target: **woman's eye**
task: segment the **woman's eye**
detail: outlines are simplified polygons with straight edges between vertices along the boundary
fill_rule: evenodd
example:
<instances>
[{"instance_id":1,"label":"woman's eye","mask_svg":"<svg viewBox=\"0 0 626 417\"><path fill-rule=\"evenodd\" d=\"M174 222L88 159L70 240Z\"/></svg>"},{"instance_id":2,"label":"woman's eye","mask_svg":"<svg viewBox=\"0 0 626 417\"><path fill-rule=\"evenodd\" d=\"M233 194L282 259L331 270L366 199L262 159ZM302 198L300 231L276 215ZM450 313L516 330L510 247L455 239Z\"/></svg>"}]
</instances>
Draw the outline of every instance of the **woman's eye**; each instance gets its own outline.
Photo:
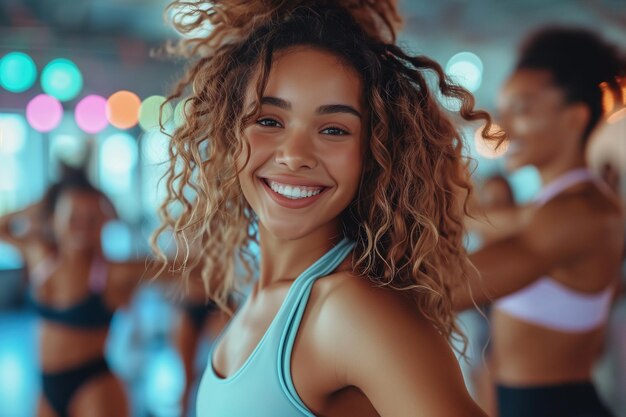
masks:
<instances>
[{"instance_id":1,"label":"woman's eye","mask_svg":"<svg viewBox=\"0 0 626 417\"><path fill-rule=\"evenodd\" d=\"M273 119L267 118L258 119L256 123L262 126L269 127L279 127L281 126L280 123Z\"/></svg>"},{"instance_id":2,"label":"woman's eye","mask_svg":"<svg viewBox=\"0 0 626 417\"><path fill-rule=\"evenodd\" d=\"M330 127L323 130L322 129L322 133L330 135L337 136L347 135L350 133L342 129L335 127Z\"/></svg>"}]
</instances>

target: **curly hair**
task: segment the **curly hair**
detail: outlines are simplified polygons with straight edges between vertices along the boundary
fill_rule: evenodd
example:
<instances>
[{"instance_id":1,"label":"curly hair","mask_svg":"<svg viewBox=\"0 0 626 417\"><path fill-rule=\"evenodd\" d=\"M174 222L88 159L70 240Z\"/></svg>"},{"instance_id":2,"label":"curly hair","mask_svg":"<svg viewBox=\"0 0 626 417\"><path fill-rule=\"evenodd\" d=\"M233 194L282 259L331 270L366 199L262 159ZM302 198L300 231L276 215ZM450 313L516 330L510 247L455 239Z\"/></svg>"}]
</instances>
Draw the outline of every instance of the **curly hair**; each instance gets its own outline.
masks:
<instances>
[{"instance_id":1,"label":"curly hair","mask_svg":"<svg viewBox=\"0 0 626 417\"><path fill-rule=\"evenodd\" d=\"M332 53L355 70L362 77L368 124L363 169L357 195L341 215L344 235L355 241L353 268L355 272L379 285L410 292L419 310L447 339L457 332L450 296L451 288L464 283L464 277L471 266L463 246L463 219L470 190L467 165L462 156L462 137L434 95L437 90L444 96L461 101L460 116L467 121L483 120L487 126L482 132L490 132L491 121L487 112L474 110L474 98L470 93L447 79L440 65L427 57L407 55L395 42L396 30L401 21L393 1L357 0L272 0L249 2L232 0L228 1L175 1L169 7L179 11L172 20L179 32L189 34L201 27L212 26L209 36L186 39L167 46L166 50L179 56L196 57L167 100L185 99L184 123L171 134L166 199L160 209L163 222L151 240L157 252L156 237L170 229L186 249L183 262L198 263L198 259L189 256L189 247L202 247L203 277L208 297L227 310L226 298L251 276L255 261L248 248L255 239L256 218L242 194L237 177L236 161L248 147L243 131L258 115L260 99L267 81L274 53L296 46L304 45ZM252 82L256 82L256 107L247 113L243 107L246 88ZM236 257L246 269L248 274L236 274Z\"/></svg>"}]
</instances>

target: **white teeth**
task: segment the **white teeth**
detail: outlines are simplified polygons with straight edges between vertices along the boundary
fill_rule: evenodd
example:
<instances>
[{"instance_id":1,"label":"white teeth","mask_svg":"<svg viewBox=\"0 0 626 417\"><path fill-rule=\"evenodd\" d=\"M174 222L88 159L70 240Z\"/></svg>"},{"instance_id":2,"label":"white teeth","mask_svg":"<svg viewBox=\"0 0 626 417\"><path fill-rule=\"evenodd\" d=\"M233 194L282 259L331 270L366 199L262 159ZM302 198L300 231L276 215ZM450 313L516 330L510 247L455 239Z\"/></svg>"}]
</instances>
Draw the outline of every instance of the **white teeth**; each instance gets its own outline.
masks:
<instances>
[{"instance_id":1,"label":"white teeth","mask_svg":"<svg viewBox=\"0 0 626 417\"><path fill-rule=\"evenodd\" d=\"M291 199L299 199L311 197L318 194L322 191L323 187L313 187L297 186L280 184L270 180L266 180L272 190L279 194Z\"/></svg>"}]
</instances>

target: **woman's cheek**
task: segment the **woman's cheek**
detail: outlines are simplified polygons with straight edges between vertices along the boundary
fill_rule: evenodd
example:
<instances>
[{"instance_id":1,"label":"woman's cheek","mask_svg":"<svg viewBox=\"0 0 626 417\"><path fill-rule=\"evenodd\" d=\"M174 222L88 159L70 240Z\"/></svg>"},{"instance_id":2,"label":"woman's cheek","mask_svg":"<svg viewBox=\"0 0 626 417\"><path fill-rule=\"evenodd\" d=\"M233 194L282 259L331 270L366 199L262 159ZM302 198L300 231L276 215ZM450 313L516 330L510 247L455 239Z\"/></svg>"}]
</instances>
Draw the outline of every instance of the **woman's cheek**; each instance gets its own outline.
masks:
<instances>
[{"instance_id":1,"label":"woman's cheek","mask_svg":"<svg viewBox=\"0 0 626 417\"><path fill-rule=\"evenodd\" d=\"M534 117L530 118L525 117L515 119L512 124L514 135L524 135L538 133L544 130L548 125L547 119L539 118Z\"/></svg>"}]
</instances>

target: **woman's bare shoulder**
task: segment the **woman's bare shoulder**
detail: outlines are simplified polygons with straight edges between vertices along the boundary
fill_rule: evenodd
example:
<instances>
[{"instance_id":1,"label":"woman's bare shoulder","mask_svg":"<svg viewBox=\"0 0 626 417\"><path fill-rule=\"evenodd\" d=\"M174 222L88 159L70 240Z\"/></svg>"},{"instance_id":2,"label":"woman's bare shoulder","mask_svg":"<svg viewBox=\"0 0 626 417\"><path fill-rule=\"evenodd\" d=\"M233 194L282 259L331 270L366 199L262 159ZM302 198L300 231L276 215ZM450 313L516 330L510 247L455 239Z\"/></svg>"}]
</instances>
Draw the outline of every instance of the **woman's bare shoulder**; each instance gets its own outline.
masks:
<instances>
[{"instance_id":1,"label":"woman's bare shoulder","mask_svg":"<svg viewBox=\"0 0 626 417\"><path fill-rule=\"evenodd\" d=\"M316 303L319 309L318 318L321 326L326 328L332 333L343 334L348 331L355 335L355 323L358 323L358 336L367 339L378 339L381 334L390 332L389 336L393 338L395 334L405 334L409 332L415 337L414 342L418 342L422 337L427 344L433 343L433 338L443 340L438 334L431 322L424 317L411 297L411 291L407 290L403 291L378 283L366 276L360 276L350 272L340 272L320 280ZM434 344L440 345L439 341Z\"/></svg>"},{"instance_id":2,"label":"woman's bare shoulder","mask_svg":"<svg viewBox=\"0 0 626 417\"><path fill-rule=\"evenodd\" d=\"M468 395L456 360L448 343L408 296L408 291L400 291L387 286L380 286L368 278L344 272L328 277L328 281L320 280L320 286L316 320L318 348L322 350L324 362L329 364L339 379L338 383L345 386L355 386L362 390L382 415L442 415L484 416Z\"/></svg>"}]
</instances>

